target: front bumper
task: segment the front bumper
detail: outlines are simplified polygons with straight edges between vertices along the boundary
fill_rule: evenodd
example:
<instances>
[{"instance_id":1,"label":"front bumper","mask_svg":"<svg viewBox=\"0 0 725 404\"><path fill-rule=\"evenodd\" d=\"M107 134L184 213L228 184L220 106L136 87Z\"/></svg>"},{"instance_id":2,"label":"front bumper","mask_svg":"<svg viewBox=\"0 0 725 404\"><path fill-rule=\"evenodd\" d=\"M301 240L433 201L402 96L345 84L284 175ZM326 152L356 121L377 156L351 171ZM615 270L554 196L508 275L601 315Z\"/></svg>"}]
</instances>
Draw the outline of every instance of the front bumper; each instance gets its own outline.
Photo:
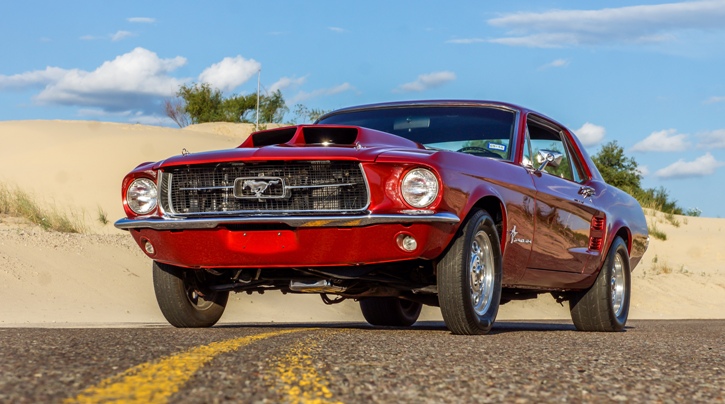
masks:
<instances>
[{"instance_id":1,"label":"front bumper","mask_svg":"<svg viewBox=\"0 0 725 404\"><path fill-rule=\"evenodd\" d=\"M461 220L454 214L444 212L433 214L375 214L348 216L258 216L232 217L196 218L187 217L183 218L165 217L161 218L121 219L115 223L115 227L124 230L137 229L172 230L203 229L211 229L225 225L264 224L282 224L296 228L319 227L359 227L380 224L387 224L398 223L402 224L423 223L439 223L456 224Z\"/></svg>"},{"instance_id":2,"label":"front bumper","mask_svg":"<svg viewBox=\"0 0 725 404\"><path fill-rule=\"evenodd\" d=\"M279 268L341 266L375 264L418 259L434 259L440 255L452 239L460 219L449 212L429 215L412 215L396 214L388 215L291 217L249 217L170 219L123 219L116 222L116 227L128 230L142 249L152 259L173 265L192 268ZM396 240L401 234L414 237L418 243L415 251L405 251L399 247ZM144 247L148 242L153 246L153 253L149 254Z\"/></svg>"}]
</instances>

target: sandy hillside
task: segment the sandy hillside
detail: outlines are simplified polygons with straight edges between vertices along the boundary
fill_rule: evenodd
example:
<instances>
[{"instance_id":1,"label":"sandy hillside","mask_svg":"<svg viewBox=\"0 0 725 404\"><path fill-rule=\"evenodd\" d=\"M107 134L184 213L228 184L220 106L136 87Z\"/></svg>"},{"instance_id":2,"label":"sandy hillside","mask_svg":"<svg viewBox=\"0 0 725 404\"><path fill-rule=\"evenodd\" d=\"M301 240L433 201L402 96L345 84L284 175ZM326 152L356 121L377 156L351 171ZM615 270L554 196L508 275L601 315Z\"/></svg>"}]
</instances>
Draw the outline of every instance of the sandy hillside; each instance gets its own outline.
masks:
<instances>
[{"instance_id":1,"label":"sandy hillside","mask_svg":"<svg viewBox=\"0 0 725 404\"><path fill-rule=\"evenodd\" d=\"M156 305L151 282L150 263L126 233L113 229L112 222L123 215L120 200L120 183L123 176L139 163L158 160L180 153L184 147L191 152L236 147L249 133L251 128L230 124L197 125L183 130L136 125L75 121L0 121L0 182L33 193L39 201L83 218L88 229L88 234L74 235L48 232L14 218L0 216L0 287L9 304L0 306L0 326L19 324L34 325L113 324L165 322ZM631 318L725 318L725 252L721 249L725 235L725 219L674 217L676 225L657 212L648 219L667 234L667 241L653 240L649 250L633 275L633 294ZM284 295L277 292L263 295L232 295L222 322L271 321L362 321L357 305L351 302L326 307L317 296ZM546 294L535 300L502 305L498 319L569 319L568 310L557 304ZM436 307L424 310L422 320L437 320L441 317ZM103 225L97 220L99 209L106 214L111 223Z\"/></svg>"}]
</instances>

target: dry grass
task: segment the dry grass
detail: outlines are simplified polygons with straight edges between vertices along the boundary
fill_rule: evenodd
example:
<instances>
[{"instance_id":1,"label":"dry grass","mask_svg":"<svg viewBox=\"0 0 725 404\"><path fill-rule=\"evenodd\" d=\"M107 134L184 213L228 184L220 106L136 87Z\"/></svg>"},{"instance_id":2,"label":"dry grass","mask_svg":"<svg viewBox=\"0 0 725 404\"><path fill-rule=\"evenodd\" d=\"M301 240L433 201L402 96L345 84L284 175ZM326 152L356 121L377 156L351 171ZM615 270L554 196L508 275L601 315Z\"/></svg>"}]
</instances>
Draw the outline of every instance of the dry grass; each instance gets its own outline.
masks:
<instances>
[{"instance_id":1,"label":"dry grass","mask_svg":"<svg viewBox=\"0 0 725 404\"><path fill-rule=\"evenodd\" d=\"M674 214L670 213L666 213L665 215L665 219L671 224L675 227L679 228L680 227L680 223L678 219L676 218L675 218Z\"/></svg>"},{"instance_id":2,"label":"dry grass","mask_svg":"<svg viewBox=\"0 0 725 404\"><path fill-rule=\"evenodd\" d=\"M16 187L12 188L4 184L0 184L0 213L26 219L33 223L38 225L47 230L69 233L83 233L85 229L82 219L75 215L69 215L54 207L49 207L43 206L37 201L35 197L23 191Z\"/></svg>"},{"instance_id":3,"label":"dry grass","mask_svg":"<svg viewBox=\"0 0 725 404\"><path fill-rule=\"evenodd\" d=\"M662 231L657 228L656 221L653 221L648 227L649 234L650 236L664 241L667 240L667 236L665 232Z\"/></svg>"},{"instance_id":4,"label":"dry grass","mask_svg":"<svg viewBox=\"0 0 725 404\"><path fill-rule=\"evenodd\" d=\"M98 215L97 219L101 224L105 226L106 225L110 222L109 221L106 213L100 205L98 207Z\"/></svg>"},{"instance_id":5,"label":"dry grass","mask_svg":"<svg viewBox=\"0 0 725 404\"><path fill-rule=\"evenodd\" d=\"M673 272L673 268L670 266L665 262L660 262L656 254L655 256L652 260L652 264L651 268L652 272L654 275L663 274L670 274ZM680 269L682 270L684 267Z\"/></svg>"}]
</instances>

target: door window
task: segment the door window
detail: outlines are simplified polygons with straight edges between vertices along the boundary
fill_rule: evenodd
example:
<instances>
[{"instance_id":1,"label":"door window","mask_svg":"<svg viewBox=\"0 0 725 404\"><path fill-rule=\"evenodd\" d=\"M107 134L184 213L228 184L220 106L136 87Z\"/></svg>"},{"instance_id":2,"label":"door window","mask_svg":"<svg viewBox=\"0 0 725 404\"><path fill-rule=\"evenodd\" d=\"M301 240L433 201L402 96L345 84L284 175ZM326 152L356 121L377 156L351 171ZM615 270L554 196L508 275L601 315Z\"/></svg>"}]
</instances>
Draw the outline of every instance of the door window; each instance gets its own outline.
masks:
<instances>
[{"instance_id":1,"label":"door window","mask_svg":"<svg viewBox=\"0 0 725 404\"><path fill-rule=\"evenodd\" d=\"M581 168L581 164L579 163L567 142L566 137L561 129L537 120L529 119L527 125L527 143L529 144L524 146L524 151L523 162L525 166L529 163L535 168L540 167L543 161L538 152L544 150L561 154L562 158L560 164L548 164L543 171L551 175L568 180L576 182L582 182L584 178Z\"/></svg>"}]
</instances>

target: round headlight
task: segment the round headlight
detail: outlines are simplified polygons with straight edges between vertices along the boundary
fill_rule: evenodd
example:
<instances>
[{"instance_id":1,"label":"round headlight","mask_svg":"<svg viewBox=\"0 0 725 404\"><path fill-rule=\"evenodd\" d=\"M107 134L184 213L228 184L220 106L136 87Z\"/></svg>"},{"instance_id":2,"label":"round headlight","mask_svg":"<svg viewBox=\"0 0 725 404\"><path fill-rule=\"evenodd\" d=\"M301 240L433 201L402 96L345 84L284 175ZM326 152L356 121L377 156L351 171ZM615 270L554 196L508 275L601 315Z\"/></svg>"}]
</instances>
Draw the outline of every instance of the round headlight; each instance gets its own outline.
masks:
<instances>
[{"instance_id":1,"label":"round headlight","mask_svg":"<svg viewBox=\"0 0 725 404\"><path fill-rule=\"evenodd\" d=\"M140 178L133 181L127 189L126 196L128 205L132 211L140 215L147 214L151 212L157 205L157 189L155 184L152 180L145 178Z\"/></svg>"},{"instance_id":2,"label":"round headlight","mask_svg":"<svg viewBox=\"0 0 725 404\"><path fill-rule=\"evenodd\" d=\"M401 184L401 189L402 195L406 202L412 206L418 208L423 208L428 206L435 201L438 194L439 186L437 178L430 170L422 168L417 168L408 172L404 177Z\"/></svg>"}]
</instances>

